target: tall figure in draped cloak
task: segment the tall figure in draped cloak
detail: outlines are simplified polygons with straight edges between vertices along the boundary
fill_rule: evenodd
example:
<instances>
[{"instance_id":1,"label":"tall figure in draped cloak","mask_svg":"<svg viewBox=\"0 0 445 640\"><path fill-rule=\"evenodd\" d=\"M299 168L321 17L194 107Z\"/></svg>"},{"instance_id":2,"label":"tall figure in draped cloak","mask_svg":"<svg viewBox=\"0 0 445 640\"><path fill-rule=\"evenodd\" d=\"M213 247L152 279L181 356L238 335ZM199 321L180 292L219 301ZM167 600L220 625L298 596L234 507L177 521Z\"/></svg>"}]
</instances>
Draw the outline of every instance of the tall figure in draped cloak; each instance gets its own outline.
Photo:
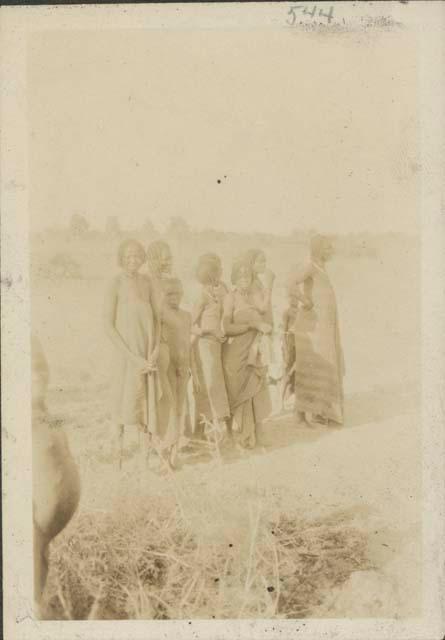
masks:
<instances>
[{"instance_id":1,"label":"tall figure in draped cloak","mask_svg":"<svg viewBox=\"0 0 445 640\"><path fill-rule=\"evenodd\" d=\"M160 328L153 301L153 293L149 278L139 272L146 258L144 249L138 241L129 239L120 244L118 255L118 262L122 272L112 280L106 294L104 308L104 320L106 332L114 347L114 354L112 392L112 419L117 428L119 444L119 467L122 463L122 454L124 425L137 425L141 431L146 432L156 423L156 402L150 399L150 388L156 384L155 374L159 349L159 336Z\"/></svg>"},{"instance_id":2,"label":"tall figure in draped cloak","mask_svg":"<svg viewBox=\"0 0 445 640\"><path fill-rule=\"evenodd\" d=\"M223 367L231 415L231 430L237 444L243 448L253 448L257 442L258 430L263 420L271 413L271 403L268 386L267 367L264 361L264 338L271 332L272 326L264 320L268 312L262 305L258 306L258 298L255 290L253 269L243 259L235 261L232 270L232 283L235 287L224 299L223 327L228 339L222 350Z\"/></svg>"},{"instance_id":3,"label":"tall figure in draped cloak","mask_svg":"<svg viewBox=\"0 0 445 640\"><path fill-rule=\"evenodd\" d=\"M228 293L228 289L222 280L222 267L220 259L216 254L209 253L200 256L196 270L196 277L202 288L193 309L192 318L194 339L193 352L197 368L198 382L195 394L195 415L194 436L201 439L204 435L205 422L210 423L223 434L225 430L225 421L229 418L230 413L222 362L222 346L226 339L222 325L223 307L224 299Z\"/></svg>"},{"instance_id":4,"label":"tall figure in draped cloak","mask_svg":"<svg viewBox=\"0 0 445 640\"><path fill-rule=\"evenodd\" d=\"M335 292L326 269L326 264L332 256L333 250L331 242L327 237L316 235L311 240L311 254L309 263L294 269L290 276L290 284L299 286L302 303L294 323L295 341L295 409L297 422L319 422L326 424L343 424L343 379L345 371L343 354L340 337L339 322Z\"/></svg>"}]
</instances>

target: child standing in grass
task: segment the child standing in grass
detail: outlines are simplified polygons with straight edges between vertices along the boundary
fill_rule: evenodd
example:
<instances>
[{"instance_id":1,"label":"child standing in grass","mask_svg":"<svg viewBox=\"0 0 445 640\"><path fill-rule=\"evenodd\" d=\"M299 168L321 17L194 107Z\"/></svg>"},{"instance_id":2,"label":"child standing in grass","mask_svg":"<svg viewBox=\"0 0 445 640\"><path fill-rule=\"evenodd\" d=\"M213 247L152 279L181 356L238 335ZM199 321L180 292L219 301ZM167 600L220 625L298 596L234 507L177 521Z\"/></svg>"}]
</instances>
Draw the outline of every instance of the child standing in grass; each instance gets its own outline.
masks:
<instances>
[{"instance_id":1,"label":"child standing in grass","mask_svg":"<svg viewBox=\"0 0 445 640\"><path fill-rule=\"evenodd\" d=\"M167 371L168 380L172 393L171 417L166 424L167 428L162 436L163 440L162 447L169 450L168 463L173 469L176 465L179 440L184 433L187 408L187 388L191 373L195 385L198 385L196 370L194 360L191 355L191 328L192 322L190 313L180 308L181 301L183 296L183 289L181 281L176 278L169 278L165 283L165 304L168 309L168 323L164 327L169 348L169 359Z\"/></svg>"}]
</instances>

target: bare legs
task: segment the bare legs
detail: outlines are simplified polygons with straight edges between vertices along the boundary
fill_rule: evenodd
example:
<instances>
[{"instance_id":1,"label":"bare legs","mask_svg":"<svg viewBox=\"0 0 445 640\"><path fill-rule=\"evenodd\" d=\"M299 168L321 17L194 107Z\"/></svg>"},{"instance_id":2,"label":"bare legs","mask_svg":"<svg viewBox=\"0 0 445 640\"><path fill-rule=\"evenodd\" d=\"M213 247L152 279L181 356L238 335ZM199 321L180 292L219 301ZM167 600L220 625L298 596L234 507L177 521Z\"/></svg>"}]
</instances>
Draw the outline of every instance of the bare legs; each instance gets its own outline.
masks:
<instances>
[{"instance_id":1,"label":"bare legs","mask_svg":"<svg viewBox=\"0 0 445 640\"><path fill-rule=\"evenodd\" d=\"M336 427L340 427L341 423L328 419L325 415L321 414L311 413L313 412L296 411L296 422L299 426L305 424L310 427L325 426Z\"/></svg>"},{"instance_id":2,"label":"bare legs","mask_svg":"<svg viewBox=\"0 0 445 640\"><path fill-rule=\"evenodd\" d=\"M177 465L179 438L183 435L185 427L187 390L190 376L187 366L181 366L175 369L170 367L169 375L170 387L174 390L173 407L175 411L174 422L174 426L175 432L173 436L173 442L169 450L168 463L171 469L175 469Z\"/></svg>"},{"instance_id":3,"label":"bare legs","mask_svg":"<svg viewBox=\"0 0 445 640\"><path fill-rule=\"evenodd\" d=\"M281 403L281 411L284 412L285 408L285 403L288 390L291 388L291 374L287 373L283 376L283 378L281 384L281 391L280 395Z\"/></svg>"},{"instance_id":4,"label":"bare legs","mask_svg":"<svg viewBox=\"0 0 445 640\"><path fill-rule=\"evenodd\" d=\"M306 422L306 416L307 414L303 411L297 411L296 414L296 420L297 424L302 424Z\"/></svg>"},{"instance_id":5,"label":"bare legs","mask_svg":"<svg viewBox=\"0 0 445 640\"><path fill-rule=\"evenodd\" d=\"M143 424L139 426L138 439L138 445L140 457L140 462L141 470L147 469L149 465L150 454L152 447L152 437L146 425Z\"/></svg>"},{"instance_id":6,"label":"bare legs","mask_svg":"<svg viewBox=\"0 0 445 640\"><path fill-rule=\"evenodd\" d=\"M301 411L297 411L296 414L296 421L297 425L305 426L310 427L315 427L316 425L317 420L315 419L315 415L310 412Z\"/></svg>"},{"instance_id":7,"label":"bare legs","mask_svg":"<svg viewBox=\"0 0 445 640\"><path fill-rule=\"evenodd\" d=\"M138 447L140 462L140 466L143 468L148 466L149 456L151 448L151 436L146 425L140 424L132 428L137 428L138 432ZM116 443L115 447L117 454L119 470L122 470L124 454L124 442L125 424L116 424Z\"/></svg>"}]
</instances>

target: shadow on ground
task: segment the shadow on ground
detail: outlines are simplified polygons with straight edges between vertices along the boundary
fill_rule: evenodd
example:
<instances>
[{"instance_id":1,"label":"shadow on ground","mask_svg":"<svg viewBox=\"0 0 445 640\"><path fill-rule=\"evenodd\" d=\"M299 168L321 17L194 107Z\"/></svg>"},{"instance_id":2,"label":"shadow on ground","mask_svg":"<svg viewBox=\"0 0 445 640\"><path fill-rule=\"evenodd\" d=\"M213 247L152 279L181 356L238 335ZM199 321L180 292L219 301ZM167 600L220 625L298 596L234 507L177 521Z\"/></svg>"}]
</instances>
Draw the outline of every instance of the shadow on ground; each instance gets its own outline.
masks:
<instances>
[{"instance_id":1,"label":"shadow on ground","mask_svg":"<svg viewBox=\"0 0 445 640\"><path fill-rule=\"evenodd\" d=\"M204 445L187 447L180 452L179 469L186 466L218 461L228 464L291 446L297 443L309 443L347 428L356 428L372 423L380 423L408 413L414 413L420 405L419 391L414 384L397 385L388 386L375 386L371 390L350 394L345 399L345 424L341 427L333 427L320 425L312 426L297 424L290 404L287 411L273 415L265 421L258 434L258 446L253 450L239 450L232 446L222 446L220 450L214 447ZM113 433L106 428L108 421L104 413L104 405L103 390L95 396L93 403L77 391L72 398L70 394L57 394L58 398L54 397L54 403L62 415L65 426L69 428L73 438L78 435L81 421L84 434L86 425L100 428L105 436L106 432ZM97 437L91 440L89 454L100 463L113 463L108 453L97 448ZM134 456L138 448L134 441L129 448L125 446L124 459L128 460ZM85 416L79 416L78 404L85 405ZM70 419L72 405L76 407L76 419Z\"/></svg>"},{"instance_id":2,"label":"shadow on ground","mask_svg":"<svg viewBox=\"0 0 445 640\"><path fill-rule=\"evenodd\" d=\"M345 422L342 427L312 426L297 424L291 410L273 416L265 421L258 435L258 445L255 450L243 452L233 448L222 449L221 456L224 463L232 463L253 455L261 455L265 453L290 446L297 443L308 443L346 428L354 428L371 423L377 423L410 413L415 412L419 405L419 393L414 384L400 385L389 386L375 386L372 390L351 394L345 398ZM207 463L218 455L217 451L208 450L204 447L183 456L179 466L201 463Z\"/></svg>"}]
</instances>

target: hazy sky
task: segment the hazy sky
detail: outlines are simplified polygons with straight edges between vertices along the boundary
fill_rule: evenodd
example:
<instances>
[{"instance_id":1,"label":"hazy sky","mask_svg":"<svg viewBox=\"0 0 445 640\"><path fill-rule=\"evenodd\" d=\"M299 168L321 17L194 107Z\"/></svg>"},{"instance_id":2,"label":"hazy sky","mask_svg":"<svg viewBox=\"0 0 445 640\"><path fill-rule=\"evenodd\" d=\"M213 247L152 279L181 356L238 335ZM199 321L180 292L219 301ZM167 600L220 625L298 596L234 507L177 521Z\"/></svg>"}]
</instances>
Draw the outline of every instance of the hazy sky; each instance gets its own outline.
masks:
<instances>
[{"instance_id":1,"label":"hazy sky","mask_svg":"<svg viewBox=\"0 0 445 640\"><path fill-rule=\"evenodd\" d=\"M284 30L276 31L166 31L50 32L32 35L29 48L28 105L30 132L30 213L33 229L66 223L73 212L87 215L94 226L102 226L108 215L119 215L124 226L136 226L149 216L158 227L171 216L182 215L196 228L208 227L238 231L256 230L286 233L294 228L317 228L329 231L416 231L418 175L415 48L412 40L402 32L384 32L361 41L347 34L323 37Z\"/></svg>"}]
</instances>

